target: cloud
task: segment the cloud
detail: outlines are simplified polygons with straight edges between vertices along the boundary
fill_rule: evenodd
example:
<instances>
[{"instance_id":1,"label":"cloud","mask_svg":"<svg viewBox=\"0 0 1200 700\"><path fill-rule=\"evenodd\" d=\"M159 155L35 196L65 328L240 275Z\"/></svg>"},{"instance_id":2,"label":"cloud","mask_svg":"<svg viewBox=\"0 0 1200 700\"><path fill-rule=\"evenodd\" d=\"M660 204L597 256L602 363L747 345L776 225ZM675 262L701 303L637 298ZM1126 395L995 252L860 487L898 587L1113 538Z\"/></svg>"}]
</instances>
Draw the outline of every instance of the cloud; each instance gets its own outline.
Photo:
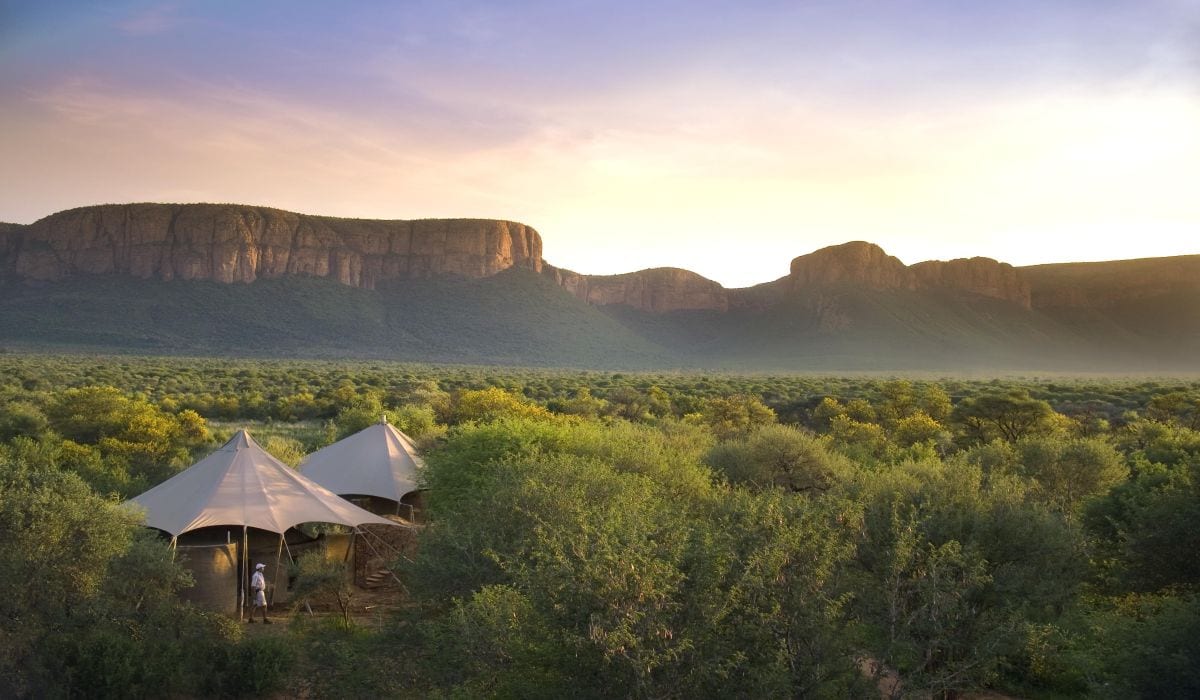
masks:
<instances>
[{"instance_id":1,"label":"cloud","mask_svg":"<svg viewBox=\"0 0 1200 700\"><path fill-rule=\"evenodd\" d=\"M180 7L178 3L164 3L143 8L118 20L115 24L116 28L124 34L130 36L150 36L163 34L173 31L188 21L180 13Z\"/></svg>"}]
</instances>

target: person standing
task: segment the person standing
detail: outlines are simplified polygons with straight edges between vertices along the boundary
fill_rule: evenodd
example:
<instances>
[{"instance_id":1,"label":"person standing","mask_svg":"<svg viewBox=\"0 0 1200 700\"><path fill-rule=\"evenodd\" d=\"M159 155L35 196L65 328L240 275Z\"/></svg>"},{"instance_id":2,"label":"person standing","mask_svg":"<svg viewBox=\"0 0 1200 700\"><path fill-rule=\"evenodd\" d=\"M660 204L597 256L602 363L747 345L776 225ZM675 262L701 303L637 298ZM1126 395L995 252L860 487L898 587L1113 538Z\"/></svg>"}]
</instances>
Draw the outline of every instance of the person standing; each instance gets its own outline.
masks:
<instances>
[{"instance_id":1,"label":"person standing","mask_svg":"<svg viewBox=\"0 0 1200 700\"><path fill-rule=\"evenodd\" d=\"M266 586L264 573L265 564L259 562L255 567L255 572L252 577L250 586L253 596L253 604L248 623L254 623L254 611L261 607L262 611L262 620L264 624L271 624L271 622L267 617Z\"/></svg>"}]
</instances>

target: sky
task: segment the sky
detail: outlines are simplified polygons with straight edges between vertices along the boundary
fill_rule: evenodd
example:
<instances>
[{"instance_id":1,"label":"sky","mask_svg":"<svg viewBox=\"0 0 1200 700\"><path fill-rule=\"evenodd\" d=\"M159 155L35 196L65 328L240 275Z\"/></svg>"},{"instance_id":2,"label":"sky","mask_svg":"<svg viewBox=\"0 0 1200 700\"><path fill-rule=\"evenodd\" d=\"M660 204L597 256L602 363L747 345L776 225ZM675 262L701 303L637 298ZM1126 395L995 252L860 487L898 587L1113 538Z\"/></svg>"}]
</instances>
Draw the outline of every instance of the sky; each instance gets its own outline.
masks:
<instances>
[{"instance_id":1,"label":"sky","mask_svg":"<svg viewBox=\"0 0 1200 700\"><path fill-rule=\"evenodd\" d=\"M260 0L255 2L0 1L0 220L27 223L68 207L117 202L238 202L316 214L369 218L485 217L522 221L541 232L547 261L584 273L607 274L661 266L685 267L731 287L769 281L786 274L792 257L850 240L870 240L905 262L984 255L1017 265L1200 253L1200 0L949 0L677 1L582 0L322 2Z\"/></svg>"}]
</instances>

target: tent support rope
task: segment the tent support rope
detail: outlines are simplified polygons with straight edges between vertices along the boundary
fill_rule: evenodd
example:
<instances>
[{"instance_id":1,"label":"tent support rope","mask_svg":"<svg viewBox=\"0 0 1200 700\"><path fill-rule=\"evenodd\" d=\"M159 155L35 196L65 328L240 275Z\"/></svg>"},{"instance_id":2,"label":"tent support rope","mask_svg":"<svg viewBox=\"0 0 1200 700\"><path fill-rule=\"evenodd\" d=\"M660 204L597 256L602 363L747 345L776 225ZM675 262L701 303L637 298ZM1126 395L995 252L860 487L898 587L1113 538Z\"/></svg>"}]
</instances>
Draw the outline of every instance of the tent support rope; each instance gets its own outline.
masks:
<instances>
[{"instance_id":1,"label":"tent support rope","mask_svg":"<svg viewBox=\"0 0 1200 700\"><path fill-rule=\"evenodd\" d=\"M364 535L363 542L371 549L375 556L384 559L384 558L365 536L367 534L373 534L368 531L355 528L355 531ZM394 573L390 568L385 568L391 578L393 578L403 589L407 590L403 583ZM398 556L401 554L376 535L377 538Z\"/></svg>"}]
</instances>

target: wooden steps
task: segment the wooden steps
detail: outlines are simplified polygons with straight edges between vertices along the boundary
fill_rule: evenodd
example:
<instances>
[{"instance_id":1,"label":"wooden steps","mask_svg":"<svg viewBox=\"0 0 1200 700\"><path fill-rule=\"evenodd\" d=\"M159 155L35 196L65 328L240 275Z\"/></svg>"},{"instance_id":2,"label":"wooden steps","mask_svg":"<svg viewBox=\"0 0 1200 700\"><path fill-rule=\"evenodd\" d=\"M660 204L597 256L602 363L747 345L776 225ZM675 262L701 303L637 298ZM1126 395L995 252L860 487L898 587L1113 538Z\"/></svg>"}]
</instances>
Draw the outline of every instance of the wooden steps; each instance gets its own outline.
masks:
<instances>
[{"instance_id":1,"label":"wooden steps","mask_svg":"<svg viewBox=\"0 0 1200 700\"><path fill-rule=\"evenodd\" d=\"M365 576L363 580L363 588L372 589L380 587L393 581L391 570L386 568L379 568Z\"/></svg>"}]
</instances>

